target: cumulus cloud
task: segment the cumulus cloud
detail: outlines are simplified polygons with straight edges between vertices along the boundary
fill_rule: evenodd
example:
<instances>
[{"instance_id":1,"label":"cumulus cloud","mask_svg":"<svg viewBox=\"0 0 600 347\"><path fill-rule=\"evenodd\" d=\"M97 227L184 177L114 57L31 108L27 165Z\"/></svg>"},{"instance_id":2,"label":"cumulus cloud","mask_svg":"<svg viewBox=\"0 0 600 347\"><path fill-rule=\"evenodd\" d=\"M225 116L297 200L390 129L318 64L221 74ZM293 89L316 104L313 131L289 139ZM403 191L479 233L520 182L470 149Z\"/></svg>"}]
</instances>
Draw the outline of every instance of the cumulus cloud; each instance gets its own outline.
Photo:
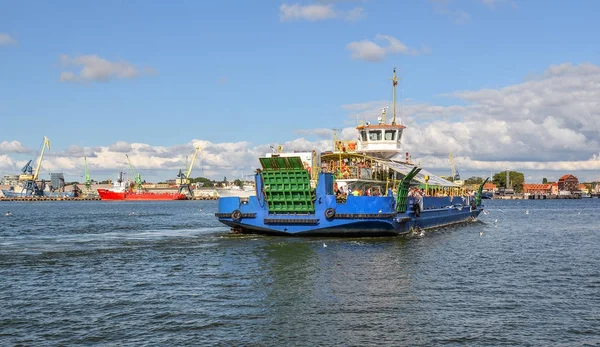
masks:
<instances>
[{"instance_id":1,"label":"cumulus cloud","mask_svg":"<svg viewBox=\"0 0 600 347\"><path fill-rule=\"evenodd\" d=\"M447 0L430 0L430 2L433 6L433 9L435 13L445 16L451 19L456 24L460 25L465 24L469 22L471 17L470 14L460 9L454 9L450 8ZM481 0L485 3L487 1L493 2L495 0Z\"/></svg>"},{"instance_id":2,"label":"cumulus cloud","mask_svg":"<svg viewBox=\"0 0 600 347\"><path fill-rule=\"evenodd\" d=\"M112 152L122 153L126 153L132 151L132 146L128 142L122 141L117 141L117 142L113 144L108 147L108 150Z\"/></svg>"},{"instance_id":3,"label":"cumulus cloud","mask_svg":"<svg viewBox=\"0 0 600 347\"><path fill-rule=\"evenodd\" d=\"M364 9L360 7L356 7L349 10L344 10L336 9L332 3L322 3L320 4L311 4L307 5L293 4L282 4L279 9L280 21L284 22L287 21L297 21L301 20L314 21L318 21L337 18L341 18L347 20L356 20L362 18L364 15Z\"/></svg>"},{"instance_id":4,"label":"cumulus cloud","mask_svg":"<svg viewBox=\"0 0 600 347\"><path fill-rule=\"evenodd\" d=\"M81 68L79 72L75 71L64 71L60 73L60 82L103 82L115 79L132 79L144 75L151 75L155 73L154 69L148 67L141 70L131 63L121 60L112 62L96 55L83 55L72 57L65 55L61 55L60 59L61 63L64 68Z\"/></svg>"},{"instance_id":5,"label":"cumulus cloud","mask_svg":"<svg viewBox=\"0 0 600 347\"><path fill-rule=\"evenodd\" d=\"M17 44L17 41L8 34L4 33L0 33L0 46L7 45L12 45Z\"/></svg>"},{"instance_id":6,"label":"cumulus cloud","mask_svg":"<svg viewBox=\"0 0 600 347\"><path fill-rule=\"evenodd\" d=\"M18 173L17 164L9 155L5 154L0 154L0 169L4 172L12 174L16 174Z\"/></svg>"},{"instance_id":7,"label":"cumulus cloud","mask_svg":"<svg viewBox=\"0 0 600 347\"><path fill-rule=\"evenodd\" d=\"M453 92L445 95L459 99L459 105L442 106L425 103L409 102L404 104L403 112L398 114L407 127L403 139L405 149L412 153L413 158L420 158L422 166L438 168L448 167L447 157L449 152L454 153L456 166L463 170L480 172L492 170L496 172L507 169L541 172L555 171L554 175L573 171L594 180L592 170L600 170L598 151L600 145L600 67L592 64L573 65L568 63L550 67L541 74L521 83L498 89L486 89ZM343 105L353 120L358 113L363 119L379 114L381 107L389 107L389 101L371 101L363 103Z\"/></svg>"},{"instance_id":8,"label":"cumulus cloud","mask_svg":"<svg viewBox=\"0 0 600 347\"><path fill-rule=\"evenodd\" d=\"M517 84L498 89L467 90L450 92L446 96L458 99L454 105L439 105L414 101L406 102L398 116L406 127L403 137L403 151L409 151L413 160L434 173L442 175L451 173L447 155L452 152L457 169L463 177L483 176L509 169L523 172L531 183L541 182L542 176L554 181L567 172L576 175L583 181L600 180L600 66L589 64L552 66L542 73ZM213 143L202 140L193 140L188 143L168 147L145 143L132 143L120 141L111 145L94 148L72 146L63 152L48 151L42 166L43 172L62 172L76 178L83 174L83 156L87 156L92 178L99 179L113 178L116 170L128 171L126 152L134 166L148 182L174 178L179 169L183 169L197 146L203 148L191 175L220 179L224 176L235 178L252 172L259 166L258 157L270 152L270 146L284 145L284 151L303 150L323 151L332 149L333 131L325 128L297 129L297 138L281 143L263 143L235 142ZM375 100L341 106L348 112L348 119L374 120L384 107L389 107L391 102ZM0 169L6 173L17 173L27 160L17 160L0 151ZM339 139L357 139L354 126L348 126L337 132ZM0 148L13 148L12 153L16 153L22 146L16 141L4 141Z\"/></svg>"},{"instance_id":9,"label":"cumulus cloud","mask_svg":"<svg viewBox=\"0 0 600 347\"><path fill-rule=\"evenodd\" d=\"M32 150L25 147L18 141L4 141L0 142L0 153L30 153L33 151Z\"/></svg>"},{"instance_id":10,"label":"cumulus cloud","mask_svg":"<svg viewBox=\"0 0 600 347\"><path fill-rule=\"evenodd\" d=\"M518 7L516 1L512 0L480 0L482 4L486 5L487 7L491 9L495 9L498 5L505 3L509 4L514 8Z\"/></svg>"},{"instance_id":11,"label":"cumulus cloud","mask_svg":"<svg viewBox=\"0 0 600 347\"><path fill-rule=\"evenodd\" d=\"M352 59L361 60L372 62L383 61L389 54L395 54L416 55L430 52L425 48L420 50L408 47L396 38L392 36L380 34L376 34L375 41L367 40L355 41L347 44L346 49L350 51ZM374 42L376 41L381 42L382 44Z\"/></svg>"}]
</instances>

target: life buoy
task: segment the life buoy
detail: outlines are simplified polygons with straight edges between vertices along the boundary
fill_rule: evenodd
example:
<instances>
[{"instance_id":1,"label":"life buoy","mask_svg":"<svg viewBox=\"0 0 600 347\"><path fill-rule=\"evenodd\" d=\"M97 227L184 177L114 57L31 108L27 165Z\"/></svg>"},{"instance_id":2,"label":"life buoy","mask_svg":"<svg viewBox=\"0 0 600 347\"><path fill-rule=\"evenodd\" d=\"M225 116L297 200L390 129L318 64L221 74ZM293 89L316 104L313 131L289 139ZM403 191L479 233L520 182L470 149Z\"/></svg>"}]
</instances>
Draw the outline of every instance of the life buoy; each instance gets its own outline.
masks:
<instances>
[{"instance_id":1,"label":"life buoy","mask_svg":"<svg viewBox=\"0 0 600 347\"><path fill-rule=\"evenodd\" d=\"M333 208L329 208L325 210L325 217L328 219L332 219L335 215L335 210Z\"/></svg>"},{"instance_id":2,"label":"life buoy","mask_svg":"<svg viewBox=\"0 0 600 347\"><path fill-rule=\"evenodd\" d=\"M241 212L238 210L234 210L231 214L231 216L232 220L237 221L241 220L242 216Z\"/></svg>"},{"instance_id":3,"label":"life buoy","mask_svg":"<svg viewBox=\"0 0 600 347\"><path fill-rule=\"evenodd\" d=\"M420 204L418 203L414 203L413 206L414 213L416 217L419 217L420 215Z\"/></svg>"}]
</instances>

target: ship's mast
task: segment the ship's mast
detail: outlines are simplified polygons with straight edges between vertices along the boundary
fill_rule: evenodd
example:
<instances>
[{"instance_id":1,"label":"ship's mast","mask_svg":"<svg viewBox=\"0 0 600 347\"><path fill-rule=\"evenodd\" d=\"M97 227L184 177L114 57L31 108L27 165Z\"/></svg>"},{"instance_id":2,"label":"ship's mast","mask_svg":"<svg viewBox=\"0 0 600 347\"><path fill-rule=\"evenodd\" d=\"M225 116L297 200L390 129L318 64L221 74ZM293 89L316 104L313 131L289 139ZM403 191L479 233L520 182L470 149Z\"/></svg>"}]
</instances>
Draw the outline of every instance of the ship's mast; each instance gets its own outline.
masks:
<instances>
[{"instance_id":1,"label":"ship's mast","mask_svg":"<svg viewBox=\"0 0 600 347\"><path fill-rule=\"evenodd\" d=\"M394 68L393 71L393 79L392 77L393 85L393 116L392 123L390 124L395 125L396 123L396 87L398 83L398 81L396 73L396 68Z\"/></svg>"}]
</instances>

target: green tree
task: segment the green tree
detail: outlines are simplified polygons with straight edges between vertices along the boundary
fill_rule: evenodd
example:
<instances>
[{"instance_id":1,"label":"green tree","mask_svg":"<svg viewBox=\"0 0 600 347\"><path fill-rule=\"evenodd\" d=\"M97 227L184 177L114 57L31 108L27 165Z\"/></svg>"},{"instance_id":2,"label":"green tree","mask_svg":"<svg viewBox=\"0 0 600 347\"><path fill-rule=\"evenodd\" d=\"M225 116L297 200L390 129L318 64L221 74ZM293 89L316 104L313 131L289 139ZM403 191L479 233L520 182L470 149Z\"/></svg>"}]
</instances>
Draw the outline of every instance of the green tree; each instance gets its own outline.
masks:
<instances>
[{"instance_id":1,"label":"green tree","mask_svg":"<svg viewBox=\"0 0 600 347\"><path fill-rule=\"evenodd\" d=\"M480 177L474 177L474 176L465 180L465 184L479 184L483 183L484 179Z\"/></svg>"},{"instance_id":2,"label":"green tree","mask_svg":"<svg viewBox=\"0 0 600 347\"><path fill-rule=\"evenodd\" d=\"M202 183L202 186L210 188L210 187L214 187L214 182L207 178L202 177L199 177L195 178L191 178L190 181L192 183Z\"/></svg>"},{"instance_id":3,"label":"green tree","mask_svg":"<svg viewBox=\"0 0 600 347\"><path fill-rule=\"evenodd\" d=\"M547 178L544 177L542 180L543 185L544 184L547 184L548 182Z\"/></svg>"},{"instance_id":4,"label":"green tree","mask_svg":"<svg viewBox=\"0 0 600 347\"><path fill-rule=\"evenodd\" d=\"M522 192L522 185L524 182L524 174L519 172L513 171L509 171L509 175L510 183L515 192L519 193ZM502 171L502 172L494 174L492 181L494 183L499 187L506 187L506 171Z\"/></svg>"},{"instance_id":5,"label":"green tree","mask_svg":"<svg viewBox=\"0 0 600 347\"><path fill-rule=\"evenodd\" d=\"M236 179L234 182L235 185L241 188L244 186L243 180L242 182L240 179Z\"/></svg>"}]
</instances>

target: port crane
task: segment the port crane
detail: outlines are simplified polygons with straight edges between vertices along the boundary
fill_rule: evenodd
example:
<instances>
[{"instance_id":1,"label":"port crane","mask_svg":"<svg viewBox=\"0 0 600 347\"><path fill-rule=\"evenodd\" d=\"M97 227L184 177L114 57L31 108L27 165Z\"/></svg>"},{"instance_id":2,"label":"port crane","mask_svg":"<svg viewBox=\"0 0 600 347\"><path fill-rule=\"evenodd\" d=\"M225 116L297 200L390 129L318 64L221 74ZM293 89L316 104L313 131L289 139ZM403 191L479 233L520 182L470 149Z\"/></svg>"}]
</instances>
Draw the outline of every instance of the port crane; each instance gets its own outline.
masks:
<instances>
[{"instance_id":1,"label":"port crane","mask_svg":"<svg viewBox=\"0 0 600 347\"><path fill-rule=\"evenodd\" d=\"M177 175L176 184L179 185L179 191L181 194L184 190L191 196L193 194L190 188L190 176L197 156L200 151L200 147L197 146L194 153L190 164L187 171L185 173L180 169Z\"/></svg>"},{"instance_id":2,"label":"port crane","mask_svg":"<svg viewBox=\"0 0 600 347\"><path fill-rule=\"evenodd\" d=\"M130 160L128 155L126 153L126 155L131 172L137 189L142 189L142 185L143 183L140 174L135 172L135 170Z\"/></svg>"},{"instance_id":3,"label":"port crane","mask_svg":"<svg viewBox=\"0 0 600 347\"><path fill-rule=\"evenodd\" d=\"M450 152L449 157L449 162L451 167L452 173L451 172L452 181L458 185L461 186L463 185L463 181L460 178L460 176L457 170L456 170L453 158L453 156Z\"/></svg>"},{"instance_id":4,"label":"port crane","mask_svg":"<svg viewBox=\"0 0 600 347\"><path fill-rule=\"evenodd\" d=\"M44 136L44 140L42 146L35 171L31 165L32 161L33 160L29 160L27 164L21 169L22 173L19 177L19 181L23 183L23 187L22 192L25 191L25 196L29 196L33 195L38 196L43 196L44 183L43 181L41 186L38 186L36 182L38 179L41 164L44 154L46 148L50 151L50 142L48 138Z\"/></svg>"},{"instance_id":5,"label":"port crane","mask_svg":"<svg viewBox=\"0 0 600 347\"><path fill-rule=\"evenodd\" d=\"M91 180L90 175L88 170L87 159L88 158L84 157L85 167L85 178L84 176L85 182L85 186L88 191L91 187Z\"/></svg>"}]
</instances>

